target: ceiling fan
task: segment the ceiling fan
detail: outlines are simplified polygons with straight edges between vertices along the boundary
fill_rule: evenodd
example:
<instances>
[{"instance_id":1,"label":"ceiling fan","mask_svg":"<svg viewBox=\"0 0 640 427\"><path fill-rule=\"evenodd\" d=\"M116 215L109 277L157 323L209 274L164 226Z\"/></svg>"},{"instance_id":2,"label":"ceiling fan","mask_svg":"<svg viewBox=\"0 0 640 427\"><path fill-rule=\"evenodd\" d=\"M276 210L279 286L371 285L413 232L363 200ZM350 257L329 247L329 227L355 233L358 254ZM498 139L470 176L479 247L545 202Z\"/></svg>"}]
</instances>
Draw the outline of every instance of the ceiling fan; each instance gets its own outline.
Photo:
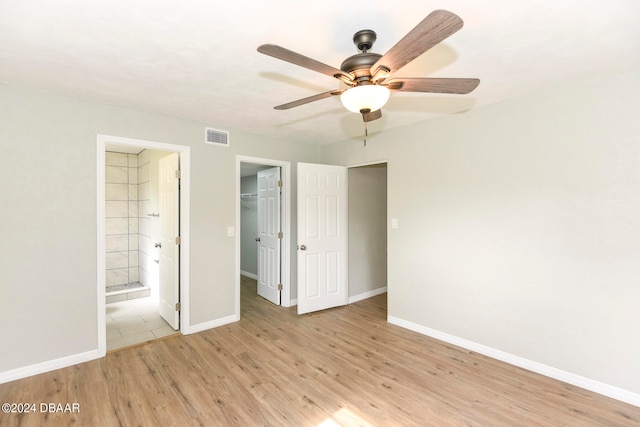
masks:
<instances>
[{"instance_id":1,"label":"ceiling fan","mask_svg":"<svg viewBox=\"0 0 640 427\"><path fill-rule=\"evenodd\" d=\"M370 51L376 39L376 33L371 30L361 30L354 34L353 41L359 52L343 61L340 70L277 45L265 44L258 47L259 52L335 78L345 84L347 88L328 91L274 107L277 110L284 110L340 94L342 103L349 110L361 114L365 123L382 117L380 109L387 102L391 91L460 94L471 93L479 84L481 80L474 78L406 78L390 76L419 56L462 28L463 20L455 14L445 10L434 10L384 55L377 54Z\"/></svg>"}]
</instances>

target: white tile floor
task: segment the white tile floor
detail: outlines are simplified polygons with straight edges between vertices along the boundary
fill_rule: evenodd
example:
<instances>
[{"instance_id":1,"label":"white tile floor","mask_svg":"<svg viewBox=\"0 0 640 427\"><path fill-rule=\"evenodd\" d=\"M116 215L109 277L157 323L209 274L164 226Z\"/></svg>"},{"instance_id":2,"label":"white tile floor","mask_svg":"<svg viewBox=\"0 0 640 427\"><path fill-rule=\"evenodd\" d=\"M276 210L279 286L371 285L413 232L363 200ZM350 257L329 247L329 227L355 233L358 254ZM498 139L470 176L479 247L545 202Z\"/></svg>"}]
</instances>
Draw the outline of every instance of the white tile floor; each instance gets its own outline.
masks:
<instances>
[{"instance_id":1,"label":"white tile floor","mask_svg":"<svg viewBox=\"0 0 640 427\"><path fill-rule=\"evenodd\" d=\"M162 318L158 312L157 302L149 297L147 297L106 304L106 320L107 350L112 350L168 336L177 333Z\"/></svg>"}]
</instances>

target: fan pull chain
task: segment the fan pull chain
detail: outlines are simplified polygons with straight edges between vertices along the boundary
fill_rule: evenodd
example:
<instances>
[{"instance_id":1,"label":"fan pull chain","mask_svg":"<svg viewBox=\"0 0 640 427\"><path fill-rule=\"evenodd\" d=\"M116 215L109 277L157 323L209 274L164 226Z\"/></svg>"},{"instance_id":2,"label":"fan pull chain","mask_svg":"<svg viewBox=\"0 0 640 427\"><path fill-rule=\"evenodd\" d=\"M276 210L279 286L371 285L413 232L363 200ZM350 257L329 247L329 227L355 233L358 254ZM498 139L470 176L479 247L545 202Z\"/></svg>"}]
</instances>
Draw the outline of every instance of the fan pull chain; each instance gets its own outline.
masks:
<instances>
[{"instance_id":1,"label":"fan pull chain","mask_svg":"<svg viewBox=\"0 0 640 427\"><path fill-rule=\"evenodd\" d=\"M368 135L367 122L364 122L365 133L364 142L364 147L366 147L367 137Z\"/></svg>"},{"instance_id":2,"label":"fan pull chain","mask_svg":"<svg viewBox=\"0 0 640 427\"><path fill-rule=\"evenodd\" d=\"M364 137L364 147L366 147L366 142L368 134L367 122L366 115L370 113L371 110L367 108L363 109L361 109L360 112L361 113L364 125L365 134Z\"/></svg>"}]
</instances>

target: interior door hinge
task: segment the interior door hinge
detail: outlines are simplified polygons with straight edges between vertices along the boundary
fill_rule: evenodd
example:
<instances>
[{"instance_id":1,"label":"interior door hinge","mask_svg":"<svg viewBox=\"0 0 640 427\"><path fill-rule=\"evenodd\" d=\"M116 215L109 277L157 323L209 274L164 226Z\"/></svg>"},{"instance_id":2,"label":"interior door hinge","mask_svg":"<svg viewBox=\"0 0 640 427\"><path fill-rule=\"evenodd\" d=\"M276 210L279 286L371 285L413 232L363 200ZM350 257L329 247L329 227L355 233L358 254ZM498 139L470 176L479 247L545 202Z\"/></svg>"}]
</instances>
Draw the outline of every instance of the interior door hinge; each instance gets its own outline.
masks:
<instances>
[{"instance_id":1,"label":"interior door hinge","mask_svg":"<svg viewBox=\"0 0 640 427\"><path fill-rule=\"evenodd\" d=\"M180 245L181 243L181 237L179 236L178 235L175 239L175 241L176 245Z\"/></svg>"},{"instance_id":2,"label":"interior door hinge","mask_svg":"<svg viewBox=\"0 0 640 427\"><path fill-rule=\"evenodd\" d=\"M283 185L283 184L282 180L278 180L277 185L278 187L282 187Z\"/></svg>"},{"instance_id":3,"label":"interior door hinge","mask_svg":"<svg viewBox=\"0 0 640 427\"><path fill-rule=\"evenodd\" d=\"M281 291L283 290L283 284L278 284L278 290Z\"/></svg>"},{"instance_id":4,"label":"interior door hinge","mask_svg":"<svg viewBox=\"0 0 640 427\"><path fill-rule=\"evenodd\" d=\"M278 239L282 239L283 237L283 232L278 232L277 237Z\"/></svg>"},{"instance_id":5,"label":"interior door hinge","mask_svg":"<svg viewBox=\"0 0 640 427\"><path fill-rule=\"evenodd\" d=\"M181 303L179 302L178 301L175 305L175 311L180 311L181 309Z\"/></svg>"},{"instance_id":6,"label":"interior door hinge","mask_svg":"<svg viewBox=\"0 0 640 427\"><path fill-rule=\"evenodd\" d=\"M181 179L181 170L176 170L175 172L175 176L177 179Z\"/></svg>"}]
</instances>

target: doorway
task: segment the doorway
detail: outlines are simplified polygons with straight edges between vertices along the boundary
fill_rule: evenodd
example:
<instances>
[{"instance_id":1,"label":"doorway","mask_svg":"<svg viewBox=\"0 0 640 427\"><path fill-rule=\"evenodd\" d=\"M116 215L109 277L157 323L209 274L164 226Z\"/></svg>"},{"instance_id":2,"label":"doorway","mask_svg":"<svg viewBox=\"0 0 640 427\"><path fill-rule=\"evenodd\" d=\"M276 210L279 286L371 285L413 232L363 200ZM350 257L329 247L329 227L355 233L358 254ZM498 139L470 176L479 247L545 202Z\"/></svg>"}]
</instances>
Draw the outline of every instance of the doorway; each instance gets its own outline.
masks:
<instances>
[{"instance_id":1,"label":"doorway","mask_svg":"<svg viewBox=\"0 0 640 427\"><path fill-rule=\"evenodd\" d=\"M255 281L255 292L277 305L288 307L296 304L292 299L290 284L290 244L291 240L290 213L290 162L243 156L236 156L236 193L237 197L236 238L237 259L236 308L238 319L240 315L240 296L241 282L246 284L248 280ZM260 224L259 215L269 219Z\"/></svg>"},{"instance_id":2,"label":"doorway","mask_svg":"<svg viewBox=\"0 0 640 427\"><path fill-rule=\"evenodd\" d=\"M189 147L103 135L98 135L97 153L98 201L98 281L98 348L101 355L110 350L171 335L184 330L188 320L188 260L189 214ZM162 163L168 161L172 169L164 174L180 179L175 181L175 189L168 193L172 197L166 197L160 190ZM166 322L160 314L159 303L168 288L174 295L172 305L176 310ZM160 263L175 259L175 266L169 268L170 272L162 272ZM162 239L164 234L171 234L171 246ZM180 176L176 175L173 164L179 162ZM177 226L165 231L167 221ZM126 191L126 197L117 196L119 190ZM161 246L166 246L170 253L162 252ZM123 229L127 230L127 235L118 235ZM122 158L126 161L126 168L122 164ZM176 320L180 313L180 325ZM163 208L167 213L161 215Z\"/></svg>"},{"instance_id":3,"label":"doorway","mask_svg":"<svg viewBox=\"0 0 640 427\"><path fill-rule=\"evenodd\" d=\"M348 262L349 304L387 292L387 230L388 226L387 211L387 162L348 167L348 187L349 197L348 220L349 225L348 238Z\"/></svg>"},{"instance_id":4,"label":"doorway","mask_svg":"<svg viewBox=\"0 0 640 427\"><path fill-rule=\"evenodd\" d=\"M387 166L386 161L347 167L332 165L298 163L298 170L298 285L298 313L302 314L344 305L385 293L387 289Z\"/></svg>"}]
</instances>

